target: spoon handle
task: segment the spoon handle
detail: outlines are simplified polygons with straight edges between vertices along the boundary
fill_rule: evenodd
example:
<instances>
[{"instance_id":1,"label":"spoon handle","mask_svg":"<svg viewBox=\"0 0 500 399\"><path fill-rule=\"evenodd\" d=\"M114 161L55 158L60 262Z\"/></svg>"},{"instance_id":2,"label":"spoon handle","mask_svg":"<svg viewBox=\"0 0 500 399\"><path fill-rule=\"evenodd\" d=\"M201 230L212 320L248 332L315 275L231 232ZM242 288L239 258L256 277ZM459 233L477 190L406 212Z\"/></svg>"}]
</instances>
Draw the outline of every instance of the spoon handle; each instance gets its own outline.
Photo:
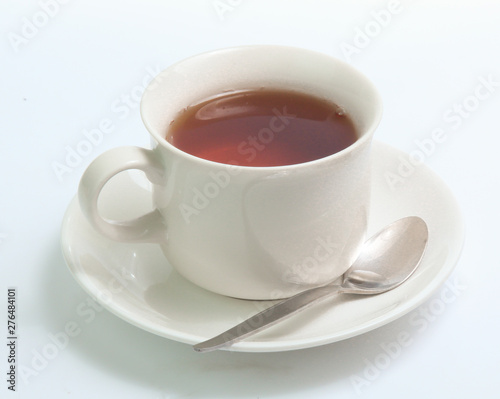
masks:
<instances>
[{"instance_id":1,"label":"spoon handle","mask_svg":"<svg viewBox=\"0 0 500 399\"><path fill-rule=\"evenodd\" d=\"M266 309L215 337L193 346L194 350L200 352L206 352L215 350L230 346L234 343L253 335L262 330L273 325L278 322L288 318L299 311L307 308L319 300L338 293L341 287L338 285L329 285L313 288L302 292L280 302Z\"/></svg>"}]
</instances>

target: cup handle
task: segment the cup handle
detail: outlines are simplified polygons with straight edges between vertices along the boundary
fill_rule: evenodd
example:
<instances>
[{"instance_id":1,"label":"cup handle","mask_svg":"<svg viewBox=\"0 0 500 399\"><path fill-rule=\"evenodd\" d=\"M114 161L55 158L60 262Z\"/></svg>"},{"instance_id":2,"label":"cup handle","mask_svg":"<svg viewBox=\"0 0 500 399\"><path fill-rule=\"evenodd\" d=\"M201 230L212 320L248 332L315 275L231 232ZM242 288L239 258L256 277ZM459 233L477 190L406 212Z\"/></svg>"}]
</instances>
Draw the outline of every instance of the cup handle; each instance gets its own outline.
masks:
<instances>
[{"instance_id":1,"label":"cup handle","mask_svg":"<svg viewBox=\"0 0 500 399\"><path fill-rule=\"evenodd\" d=\"M125 170L136 169L143 171L150 182L154 184L163 184L163 166L154 151L138 147L120 147L108 151L100 155L88 166L81 179L78 190L79 203L83 213L92 226L105 236L115 241L135 243L158 243L165 242L166 236L166 228L163 218L158 209L137 218L127 221L116 221L104 219L98 212L98 198L103 187L113 176Z\"/></svg>"}]
</instances>

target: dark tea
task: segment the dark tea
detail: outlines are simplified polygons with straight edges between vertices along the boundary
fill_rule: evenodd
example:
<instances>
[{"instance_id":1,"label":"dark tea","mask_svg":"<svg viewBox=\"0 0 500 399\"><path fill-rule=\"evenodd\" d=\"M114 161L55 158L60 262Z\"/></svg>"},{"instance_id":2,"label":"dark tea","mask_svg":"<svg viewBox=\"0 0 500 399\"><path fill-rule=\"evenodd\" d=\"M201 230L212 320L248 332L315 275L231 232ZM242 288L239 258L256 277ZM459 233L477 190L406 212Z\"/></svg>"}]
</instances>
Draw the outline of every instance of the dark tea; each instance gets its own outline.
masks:
<instances>
[{"instance_id":1,"label":"dark tea","mask_svg":"<svg viewBox=\"0 0 500 399\"><path fill-rule=\"evenodd\" d=\"M357 135L352 121L344 109L326 100L298 92L274 89L256 89L250 90L228 92L189 107L179 114L169 127L166 138L171 144L183 151L203 159L228 164L259 167L298 164L322 158L343 150L357 140Z\"/></svg>"}]
</instances>

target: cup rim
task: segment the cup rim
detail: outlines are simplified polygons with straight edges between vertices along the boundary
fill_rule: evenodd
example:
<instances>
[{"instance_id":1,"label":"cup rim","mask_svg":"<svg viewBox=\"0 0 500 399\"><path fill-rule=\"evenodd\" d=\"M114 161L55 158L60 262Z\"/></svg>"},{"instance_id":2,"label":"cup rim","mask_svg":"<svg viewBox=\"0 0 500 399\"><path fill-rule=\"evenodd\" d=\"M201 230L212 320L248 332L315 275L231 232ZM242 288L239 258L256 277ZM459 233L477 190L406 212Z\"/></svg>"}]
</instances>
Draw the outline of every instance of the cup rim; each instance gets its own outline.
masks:
<instances>
[{"instance_id":1,"label":"cup rim","mask_svg":"<svg viewBox=\"0 0 500 399\"><path fill-rule=\"evenodd\" d=\"M146 104L144 93L141 99L140 106L141 119L149 133L155 140L158 145L174 153L178 156L197 163L201 166L222 167L245 170L266 171L279 171L316 166L344 157L348 154L356 151L371 141L372 137L382 118L383 108L381 97L377 89L368 77L351 65L342 60L324 53L299 47L278 45L242 45L216 49L207 51L187 57L172 64L157 75L153 79L146 88L145 93L151 90L156 90L152 86L157 84L156 79L163 73L174 69L179 65L192 59L215 55L232 51L236 51L258 49L277 49L307 53L312 54L317 56L328 57L345 68L348 69L362 81L364 85L370 89L375 99L376 109L373 119L363 133L354 143L343 149L337 152L324 157L305 162L285 165L267 166L253 166L223 163L202 158L183 151L167 141L165 137L161 136L148 120L145 114Z\"/></svg>"}]
</instances>

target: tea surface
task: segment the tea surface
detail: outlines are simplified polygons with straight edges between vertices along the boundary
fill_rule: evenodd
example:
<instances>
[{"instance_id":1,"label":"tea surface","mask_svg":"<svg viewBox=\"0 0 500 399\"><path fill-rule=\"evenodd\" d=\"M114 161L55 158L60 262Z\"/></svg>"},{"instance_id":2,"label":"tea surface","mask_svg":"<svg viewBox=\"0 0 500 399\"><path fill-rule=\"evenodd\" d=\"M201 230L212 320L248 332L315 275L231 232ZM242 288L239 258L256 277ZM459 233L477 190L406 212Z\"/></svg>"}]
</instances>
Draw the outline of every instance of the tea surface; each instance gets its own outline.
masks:
<instances>
[{"instance_id":1,"label":"tea surface","mask_svg":"<svg viewBox=\"0 0 500 399\"><path fill-rule=\"evenodd\" d=\"M357 135L353 124L347 113L340 107L328 101L298 92L273 89L257 89L243 91L229 92L189 107L179 114L170 125L166 137L167 141L183 151L201 158L222 163L249 166L275 166L297 164L325 157L340 151L357 141Z\"/></svg>"}]
</instances>

